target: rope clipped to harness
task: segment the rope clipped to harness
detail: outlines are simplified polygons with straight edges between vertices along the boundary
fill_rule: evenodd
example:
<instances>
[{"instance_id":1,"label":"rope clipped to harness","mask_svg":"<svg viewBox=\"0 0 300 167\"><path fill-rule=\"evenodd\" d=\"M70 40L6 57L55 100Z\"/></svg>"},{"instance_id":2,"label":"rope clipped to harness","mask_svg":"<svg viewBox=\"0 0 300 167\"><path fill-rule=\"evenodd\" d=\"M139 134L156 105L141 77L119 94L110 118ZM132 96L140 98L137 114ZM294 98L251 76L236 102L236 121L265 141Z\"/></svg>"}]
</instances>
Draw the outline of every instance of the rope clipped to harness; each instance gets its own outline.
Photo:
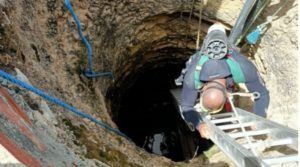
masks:
<instances>
[{"instance_id":1,"label":"rope clipped to harness","mask_svg":"<svg viewBox=\"0 0 300 167\"><path fill-rule=\"evenodd\" d=\"M273 20L272 16L268 16L267 19L267 21L260 25L255 28L257 29L255 29L250 33L247 35L246 40L247 38L247 43L252 45L257 43L257 42L260 38L261 34L262 34L266 31L267 27L272 21Z\"/></svg>"}]
</instances>

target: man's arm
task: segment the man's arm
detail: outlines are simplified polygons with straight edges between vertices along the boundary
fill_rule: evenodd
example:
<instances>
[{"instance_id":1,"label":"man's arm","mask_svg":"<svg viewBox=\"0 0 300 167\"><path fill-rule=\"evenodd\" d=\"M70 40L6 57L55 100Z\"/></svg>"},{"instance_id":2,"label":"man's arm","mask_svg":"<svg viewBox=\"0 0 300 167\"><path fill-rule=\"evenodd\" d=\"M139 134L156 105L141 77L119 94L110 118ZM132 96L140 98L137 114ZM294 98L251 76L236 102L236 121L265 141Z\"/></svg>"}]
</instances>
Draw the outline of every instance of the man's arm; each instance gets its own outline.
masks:
<instances>
[{"instance_id":1,"label":"man's arm","mask_svg":"<svg viewBox=\"0 0 300 167\"><path fill-rule=\"evenodd\" d=\"M189 69L192 62L197 56L198 53L199 55L199 52L195 53L194 55L190 56L190 58L186 61L185 66L186 67L182 69L181 72L180 76L176 79L175 78L175 83L177 86L181 86L183 82L184 78L185 75L188 69Z\"/></svg>"},{"instance_id":2,"label":"man's arm","mask_svg":"<svg viewBox=\"0 0 300 167\"><path fill-rule=\"evenodd\" d=\"M200 58L199 53L198 51L197 53L192 56L186 64L186 72L184 75L183 82L183 86L181 94L181 98L180 102L181 110L185 120L188 124L192 124L193 128L190 129L194 130L192 129L197 129L200 122L201 122L201 118L199 113L195 110L194 106L198 96L198 92L195 88L195 84L194 77L196 67Z\"/></svg>"},{"instance_id":3,"label":"man's arm","mask_svg":"<svg viewBox=\"0 0 300 167\"><path fill-rule=\"evenodd\" d=\"M207 130L207 126L203 121L199 113L195 110L194 105L197 98L197 95L198 93L196 89L191 89L184 85L181 96L181 109L185 120L189 126L192 131L194 131L196 128L202 138L209 139L208 131ZM191 129L190 125L191 123L193 127Z\"/></svg>"},{"instance_id":4,"label":"man's arm","mask_svg":"<svg viewBox=\"0 0 300 167\"><path fill-rule=\"evenodd\" d=\"M269 98L269 93L268 91L262 82L258 78L258 80L251 82L246 83L247 89L248 87L249 92L258 92L260 93L260 97L259 98L255 100L254 107L254 113L262 117L266 117L266 112L269 104L270 96ZM260 76L258 76L259 77L260 79Z\"/></svg>"},{"instance_id":5,"label":"man's arm","mask_svg":"<svg viewBox=\"0 0 300 167\"><path fill-rule=\"evenodd\" d=\"M247 59L247 58L236 51L233 51L233 54L232 54L234 58L240 65L244 74L246 82L245 83L249 92L256 92L260 93L260 98L254 101L254 113L260 116L265 117L266 117L266 112L269 105L269 99L270 101L269 93L265 85L258 72L258 71L252 62Z\"/></svg>"},{"instance_id":6,"label":"man's arm","mask_svg":"<svg viewBox=\"0 0 300 167\"><path fill-rule=\"evenodd\" d=\"M182 113L186 122L193 125L193 128L190 130L196 129L194 128L198 129L199 124L202 122L200 115L195 109L194 107L196 99L197 99L197 94L198 94L197 90L193 88L189 88L185 83L183 86L183 88L181 94L181 102L180 106L181 106Z\"/></svg>"}]
</instances>

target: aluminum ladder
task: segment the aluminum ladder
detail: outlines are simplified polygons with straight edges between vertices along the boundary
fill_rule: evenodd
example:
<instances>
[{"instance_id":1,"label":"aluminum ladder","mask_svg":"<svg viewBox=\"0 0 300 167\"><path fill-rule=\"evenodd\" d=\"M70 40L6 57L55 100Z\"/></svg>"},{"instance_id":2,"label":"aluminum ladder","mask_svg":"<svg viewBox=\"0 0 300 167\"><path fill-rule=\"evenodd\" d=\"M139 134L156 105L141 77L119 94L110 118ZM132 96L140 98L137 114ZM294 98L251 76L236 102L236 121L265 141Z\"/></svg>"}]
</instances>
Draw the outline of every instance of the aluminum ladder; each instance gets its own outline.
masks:
<instances>
[{"instance_id":1,"label":"aluminum ladder","mask_svg":"<svg viewBox=\"0 0 300 167\"><path fill-rule=\"evenodd\" d=\"M230 101L233 112L228 112L219 114L211 115L201 112L200 113L204 121L208 126L209 135L211 140L239 167L258 167L262 166L265 167L277 165L282 165L290 163L294 163L294 166L298 166L299 161L298 152L298 132L295 130L266 119L236 107L233 105L231 96ZM280 148L279 147L288 149L289 154L267 156L263 154L264 150ZM180 88L175 90L171 90L171 92L179 104Z\"/></svg>"}]
</instances>

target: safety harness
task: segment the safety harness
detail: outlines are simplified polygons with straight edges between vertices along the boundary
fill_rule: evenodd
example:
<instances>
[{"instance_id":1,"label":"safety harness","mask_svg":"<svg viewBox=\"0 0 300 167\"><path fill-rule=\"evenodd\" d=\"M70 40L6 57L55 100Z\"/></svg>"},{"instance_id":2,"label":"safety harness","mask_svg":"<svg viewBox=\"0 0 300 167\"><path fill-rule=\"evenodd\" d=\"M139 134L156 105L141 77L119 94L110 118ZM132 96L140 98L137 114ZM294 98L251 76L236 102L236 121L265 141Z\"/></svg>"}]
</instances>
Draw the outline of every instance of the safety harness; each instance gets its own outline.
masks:
<instances>
[{"instance_id":1,"label":"safety harness","mask_svg":"<svg viewBox=\"0 0 300 167\"><path fill-rule=\"evenodd\" d=\"M227 54L226 57L223 58L227 60L226 61L230 69L230 71L232 75L232 77L235 83L244 83L245 81L245 77L242 71L241 67L237 61L229 54ZM194 79L195 89L199 89L198 90L202 88L203 84L200 80L200 72L203 65L203 64L209 60L209 57L206 55L200 52L199 51L198 56L202 56L201 57L198 62L194 75Z\"/></svg>"}]
</instances>

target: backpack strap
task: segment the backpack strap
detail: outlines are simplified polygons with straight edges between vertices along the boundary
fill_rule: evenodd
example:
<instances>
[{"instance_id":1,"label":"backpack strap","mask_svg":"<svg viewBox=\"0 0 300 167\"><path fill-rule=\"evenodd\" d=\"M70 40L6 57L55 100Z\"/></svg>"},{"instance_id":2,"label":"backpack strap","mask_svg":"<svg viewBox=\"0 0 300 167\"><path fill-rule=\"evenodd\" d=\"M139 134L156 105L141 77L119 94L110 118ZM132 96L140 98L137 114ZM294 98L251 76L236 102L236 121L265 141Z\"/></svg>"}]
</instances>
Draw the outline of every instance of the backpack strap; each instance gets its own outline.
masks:
<instances>
[{"instance_id":1,"label":"backpack strap","mask_svg":"<svg viewBox=\"0 0 300 167\"><path fill-rule=\"evenodd\" d=\"M241 68L240 64L235 60L234 59L231 55L229 55L226 57L226 61L229 66L232 76L233 79L235 83L245 83L245 77Z\"/></svg>"},{"instance_id":2,"label":"backpack strap","mask_svg":"<svg viewBox=\"0 0 300 167\"><path fill-rule=\"evenodd\" d=\"M225 58L228 65L230 69L230 71L232 75L232 77L235 83L245 83L246 80L241 67L239 63L235 60L234 59L231 55L228 54L226 58ZM200 80L200 72L204 63L208 60L209 60L209 57L203 54L199 53L201 57L200 56L200 60L199 60L194 73L194 79L195 89L201 89L202 85L202 83Z\"/></svg>"},{"instance_id":3,"label":"backpack strap","mask_svg":"<svg viewBox=\"0 0 300 167\"><path fill-rule=\"evenodd\" d=\"M202 56L200 58L200 60L199 60L194 73L194 81L195 89L201 89L202 85L202 82L200 80L200 72L203 64L209 59L208 56L199 53L200 55L198 56Z\"/></svg>"}]
</instances>

